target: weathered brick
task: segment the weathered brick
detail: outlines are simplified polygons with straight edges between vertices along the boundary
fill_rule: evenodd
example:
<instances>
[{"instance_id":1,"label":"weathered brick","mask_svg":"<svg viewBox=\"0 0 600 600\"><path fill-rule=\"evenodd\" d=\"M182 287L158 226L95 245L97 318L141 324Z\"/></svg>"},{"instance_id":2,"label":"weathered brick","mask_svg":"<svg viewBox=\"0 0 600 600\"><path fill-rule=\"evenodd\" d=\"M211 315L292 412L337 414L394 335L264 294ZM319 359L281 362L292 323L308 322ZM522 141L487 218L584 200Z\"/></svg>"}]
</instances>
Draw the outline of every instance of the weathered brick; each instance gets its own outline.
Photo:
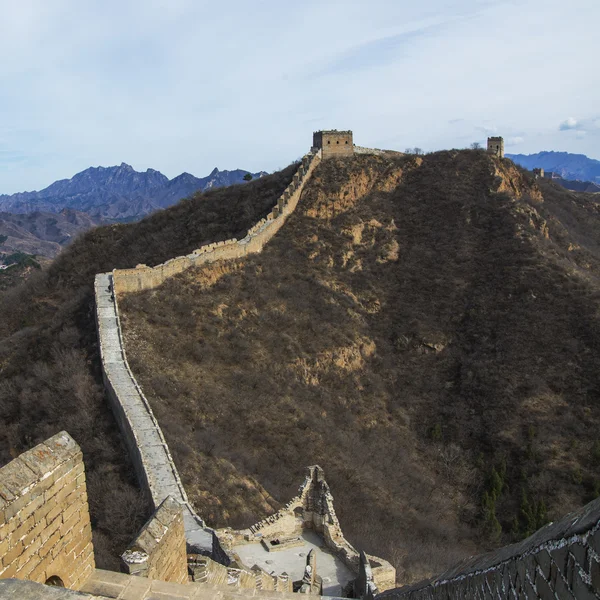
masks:
<instances>
[{"instance_id":1,"label":"weathered brick","mask_svg":"<svg viewBox=\"0 0 600 600\"><path fill-rule=\"evenodd\" d=\"M56 530L54 534L47 539L43 546L43 549L39 551L41 556L46 556L50 553L54 559L58 554L58 550L54 552L55 547L60 545L59 543L62 538L60 530Z\"/></svg>"},{"instance_id":2,"label":"weathered brick","mask_svg":"<svg viewBox=\"0 0 600 600\"><path fill-rule=\"evenodd\" d=\"M18 558L24 551L24 547L21 541L19 541L15 544L11 544L9 549L4 555L0 557L0 564L2 567L6 567L15 562Z\"/></svg>"},{"instance_id":3,"label":"weathered brick","mask_svg":"<svg viewBox=\"0 0 600 600\"><path fill-rule=\"evenodd\" d=\"M566 574L568 553L568 547L564 545L564 547L553 550L550 553L553 561L557 568L558 572L564 576Z\"/></svg>"},{"instance_id":4,"label":"weathered brick","mask_svg":"<svg viewBox=\"0 0 600 600\"><path fill-rule=\"evenodd\" d=\"M38 552L42 545L42 541L38 538L28 546L23 548L23 551L20 555L17 560L17 568L20 569L26 564L32 560L34 556L37 558Z\"/></svg>"},{"instance_id":5,"label":"weathered brick","mask_svg":"<svg viewBox=\"0 0 600 600\"><path fill-rule=\"evenodd\" d=\"M58 517L62 521L63 505L59 503L53 499L46 501L45 506L48 512L45 517L45 520L48 525L55 521Z\"/></svg>"},{"instance_id":6,"label":"weathered brick","mask_svg":"<svg viewBox=\"0 0 600 600\"><path fill-rule=\"evenodd\" d=\"M18 498L38 480L38 476L18 457L0 469L0 496L9 504Z\"/></svg>"},{"instance_id":7,"label":"weathered brick","mask_svg":"<svg viewBox=\"0 0 600 600\"><path fill-rule=\"evenodd\" d=\"M550 571L552 559L548 551L543 549L535 554L535 559L545 579L548 580L550 576Z\"/></svg>"},{"instance_id":8,"label":"weathered brick","mask_svg":"<svg viewBox=\"0 0 600 600\"><path fill-rule=\"evenodd\" d=\"M52 521L48 523L46 528L41 532L40 536L44 544L61 526L62 524L62 519L60 515Z\"/></svg>"},{"instance_id":9,"label":"weathered brick","mask_svg":"<svg viewBox=\"0 0 600 600\"><path fill-rule=\"evenodd\" d=\"M24 538L28 532L32 530L35 524L35 519L34 515L32 515L24 521L12 532L11 537L12 541L20 540Z\"/></svg>"},{"instance_id":10,"label":"weathered brick","mask_svg":"<svg viewBox=\"0 0 600 600\"><path fill-rule=\"evenodd\" d=\"M79 522L80 516L79 512L74 512L71 516L68 521L64 521L61 525L59 529L61 535L65 536L71 532L75 533L77 532L73 531L77 523Z\"/></svg>"},{"instance_id":11,"label":"weathered brick","mask_svg":"<svg viewBox=\"0 0 600 600\"><path fill-rule=\"evenodd\" d=\"M78 492L74 492L76 493L70 495L63 504L63 511L62 513L63 521L68 521L73 514L78 511L82 508L82 495Z\"/></svg>"},{"instance_id":12,"label":"weathered brick","mask_svg":"<svg viewBox=\"0 0 600 600\"><path fill-rule=\"evenodd\" d=\"M17 565L16 561L6 565L2 565L2 560L0 560L0 578L5 579L15 577L17 573Z\"/></svg>"},{"instance_id":13,"label":"weathered brick","mask_svg":"<svg viewBox=\"0 0 600 600\"><path fill-rule=\"evenodd\" d=\"M65 483L57 492L53 497L54 501L58 503L63 504L65 500L70 494L76 490L76 480L69 477Z\"/></svg>"},{"instance_id":14,"label":"weathered brick","mask_svg":"<svg viewBox=\"0 0 600 600\"><path fill-rule=\"evenodd\" d=\"M574 600L574 596L569 589L560 573L558 573L555 581L554 588L556 595L559 600Z\"/></svg>"},{"instance_id":15,"label":"weathered brick","mask_svg":"<svg viewBox=\"0 0 600 600\"><path fill-rule=\"evenodd\" d=\"M577 600L598 600L597 598L589 586L584 582L579 573L579 569L574 569L573 575L573 579L572 590L573 594Z\"/></svg>"},{"instance_id":16,"label":"weathered brick","mask_svg":"<svg viewBox=\"0 0 600 600\"><path fill-rule=\"evenodd\" d=\"M587 548L580 543L576 543L569 546L569 551L573 556L576 562L584 569L587 562Z\"/></svg>"},{"instance_id":17,"label":"weathered brick","mask_svg":"<svg viewBox=\"0 0 600 600\"><path fill-rule=\"evenodd\" d=\"M43 494L39 494L34 497L30 497L30 502L23 507L19 513L19 518L25 519L31 515L36 515L36 521L39 521L38 512L44 503L44 499Z\"/></svg>"},{"instance_id":18,"label":"weathered brick","mask_svg":"<svg viewBox=\"0 0 600 600\"><path fill-rule=\"evenodd\" d=\"M24 546L27 546L33 542L37 538L41 536L41 532L47 527L44 519L35 525L27 534L23 539Z\"/></svg>"},{"instance_id":19,"label":"weathered brick","mask_svg":"<svg viewBox=\"0 0 600 600\"><path fill-rule=\"evenodd\" d=\"M548 582L543 577L539 576L536 579L535 583L538 595L541 600L556 600L554 593Z\"/></svg>"}]
</instances>

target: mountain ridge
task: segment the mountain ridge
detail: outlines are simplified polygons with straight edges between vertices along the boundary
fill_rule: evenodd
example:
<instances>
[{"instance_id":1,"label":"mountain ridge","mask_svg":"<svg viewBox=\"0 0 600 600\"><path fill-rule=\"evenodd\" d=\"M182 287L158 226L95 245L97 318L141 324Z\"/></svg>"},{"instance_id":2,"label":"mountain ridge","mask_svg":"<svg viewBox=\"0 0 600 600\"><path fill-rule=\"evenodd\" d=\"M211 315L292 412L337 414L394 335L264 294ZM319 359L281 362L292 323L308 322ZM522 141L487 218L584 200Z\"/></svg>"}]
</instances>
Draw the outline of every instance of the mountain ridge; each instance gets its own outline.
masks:
<instances>
[{"instance_id":1,"label":"mountain ridge","mask_svg":"<svg viewBox=\"0 0 600 600\"><path fill-rule=\"evenodd\" d=\"M244 182L244 177L250 172L240 169L219 171L217 167L207 176L199 178L189 173L182 173L171 180L159 171L149 168L145 172L137 171L129 164L123 162L119 165L107 167L90 167L76 174L72 178L57 180L42 190L0 195L0 211L16 214L39 212L57 213L65 208L84 212L96 219L103 221L125 221L136 220L155 210L173 205L178 201L196 192L211 188L222 187ZM250 173L253 179L265 176L265 171Z\"/></svg>"},{"instance_id":2,"label":"mountain ridge","mask_svg":"<svg viewBox=\"0 0 600 600\"><path fill-rule=\"evenodd\" d=\"M506 157L523 167L529 170L536 168L542 168L546 171L550 171L558 173L563 178L569 180L589 181L593 183L600 183L600 160L590 158L583 154L577 154L565 152L551 151L542 151L534 154L506 154Z\"/></svg>"}]
</instances>

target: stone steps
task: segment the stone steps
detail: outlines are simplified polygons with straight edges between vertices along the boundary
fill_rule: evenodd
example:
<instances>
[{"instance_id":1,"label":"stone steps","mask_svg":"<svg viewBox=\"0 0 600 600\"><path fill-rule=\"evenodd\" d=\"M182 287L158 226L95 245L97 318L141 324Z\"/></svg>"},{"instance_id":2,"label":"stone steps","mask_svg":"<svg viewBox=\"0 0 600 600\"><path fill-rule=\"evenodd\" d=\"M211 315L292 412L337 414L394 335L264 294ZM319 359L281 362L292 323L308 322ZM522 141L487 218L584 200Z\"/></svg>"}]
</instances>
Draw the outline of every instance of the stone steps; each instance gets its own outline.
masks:
<instances>
[{"instance_id":1,"label":"stone steps","mask_svg":"<svg viewBox=\"0 0 600 600\"><path fill-rule=\"evenodd\" d=\"M158 598L165 600L233 600L245 598L253 598L257 600L298 600L298 594L290 592L282 592L240 588L219 585L199 583L179 584L147 579L114 572L97 569L80 591L96 597L123 600L152 600ZM311 596L315 600L325 599L336 600L333 597Z\"/></svg>"}]
</instances>

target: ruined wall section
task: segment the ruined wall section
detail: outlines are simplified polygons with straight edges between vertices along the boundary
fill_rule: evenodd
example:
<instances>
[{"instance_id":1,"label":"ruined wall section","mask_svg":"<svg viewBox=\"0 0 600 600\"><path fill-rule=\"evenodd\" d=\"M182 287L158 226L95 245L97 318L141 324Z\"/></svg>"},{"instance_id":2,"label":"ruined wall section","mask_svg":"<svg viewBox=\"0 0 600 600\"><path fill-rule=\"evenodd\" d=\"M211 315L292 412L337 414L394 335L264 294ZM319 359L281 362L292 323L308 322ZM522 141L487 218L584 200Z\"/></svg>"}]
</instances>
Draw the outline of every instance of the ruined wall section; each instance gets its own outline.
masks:
<instances>
[{"instance_id":1,"label":"ruined wall section","mask_svg":"<svg viewBox=\"0 0 600 600\"><path fill-rule=\"evenodd\" d=\"M360 557L358 552L345 538L335 512L333 497L324 476L323 470L318 466L307 467L306 476L299 489L298 495L288 502L282 509L252 526L247 530L237 531L225 530L219 532L224 545L233 546L266 538L299 536L304 528L313 529L322 535L327 547L339 557L357 576L360 570ZM395 585L395 569L389 562L377 557L369 557L377 567L373 569L374 582L379 590L386 590Z\"/></svg>"},{"instance_id":2,"label":"ruined wall section","mask_svg":"<svg viewBox=\"0 0 600 600\"><path fill-rule=\"evenodd\" d=\"M158 580L180 583L188 583L188 577L186 544L182 506L169 496L162 503L142 529L131 545L121 556L122 562L126 573Z\"/></svg>"},{"instance_id":3,"label":"ruined wall section","mask_svg":"<svg viewBox=\"0 0 600 600\"><path fill-rule=\"evenodd\" d=\"M508 598L572 599L577 598L593 600L600 598L600 498L593 501L580 510L570 514L560 521L547 525L528 538L521 542L484 555L468 559L436 578L411 586L390 590L377 596L377 600L449 600L467 598L486 598L492 600L501 600Z\"/></svg>"},{"instance_id":4,"label":"ruined wall section","mask_svg":"<svg viewBox=\"0 0 600 600\"><path fill-rule=\"evenodd\" d=\"M217 261L239 259L251 254L261 252L263 248L281 228L290 214L295 210L304 187L314 169L320 161L320 152L306 154L291 182L266 218L262 219L252 227L242 240L233 239L212 243L203 246L186 256L177 257L154 267L139 265L134 269L118 269L113 271L114 291L119 294L156 288L169 278L195 266L199 266Z\"/></svg>"},{"instance_id":5,"label":"ruined wall section","mask_svg":"<svg viewBox=\"0 0 600 600\"><path fill-rule=\"evenodd\" d=\"M66 587L77 590L81 588L95 567L83 460L80 448L66 432L61 432L18 457L0 469L0 579L15 578L44 583L49 579L58 577Z\"/></svg>"}]
</instances>

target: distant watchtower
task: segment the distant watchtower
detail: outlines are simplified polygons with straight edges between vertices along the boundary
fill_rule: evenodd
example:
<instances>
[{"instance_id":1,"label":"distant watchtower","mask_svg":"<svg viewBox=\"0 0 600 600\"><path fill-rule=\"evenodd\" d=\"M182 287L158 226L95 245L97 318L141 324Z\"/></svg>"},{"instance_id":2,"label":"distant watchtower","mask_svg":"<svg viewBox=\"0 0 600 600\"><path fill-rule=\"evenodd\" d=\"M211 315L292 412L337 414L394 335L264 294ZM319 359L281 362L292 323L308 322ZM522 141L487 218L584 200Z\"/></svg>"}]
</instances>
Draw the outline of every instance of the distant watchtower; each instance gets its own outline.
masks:
<instances>
[{"instance_id":1,"label":"distant watchtower","mask_svg":"<svg viewBox=\"0 0 600 600\"><path fill-rule=\"evenodd\" d=\"M538 178L542 178L545 176L545 172L543 168L534 168L533 171L533 173L536 179Z\"/></svg>"},{"instance_id":2,"label":"distant watchtower","mask_svg":"<svg viewBox=\"0 0 600 600\"><path fill-rule=\"evenodd\" d=\"M353 136L352 131L323 130L313 133L313 148L322 150L322 159L337 157L344 157L354 155Z\"/></svg>"},{"instance_id":3,"label":"distant watchtower","mask_svg":"<svg viewBox=\"0 0 600 600\"><path fill-rule=\"evenodd\" d=\"M494 154L502 159L504 156L504 141L502 137L488 137L487 144L487 151L492 154Z\"/></svg>"}]
</instances>

